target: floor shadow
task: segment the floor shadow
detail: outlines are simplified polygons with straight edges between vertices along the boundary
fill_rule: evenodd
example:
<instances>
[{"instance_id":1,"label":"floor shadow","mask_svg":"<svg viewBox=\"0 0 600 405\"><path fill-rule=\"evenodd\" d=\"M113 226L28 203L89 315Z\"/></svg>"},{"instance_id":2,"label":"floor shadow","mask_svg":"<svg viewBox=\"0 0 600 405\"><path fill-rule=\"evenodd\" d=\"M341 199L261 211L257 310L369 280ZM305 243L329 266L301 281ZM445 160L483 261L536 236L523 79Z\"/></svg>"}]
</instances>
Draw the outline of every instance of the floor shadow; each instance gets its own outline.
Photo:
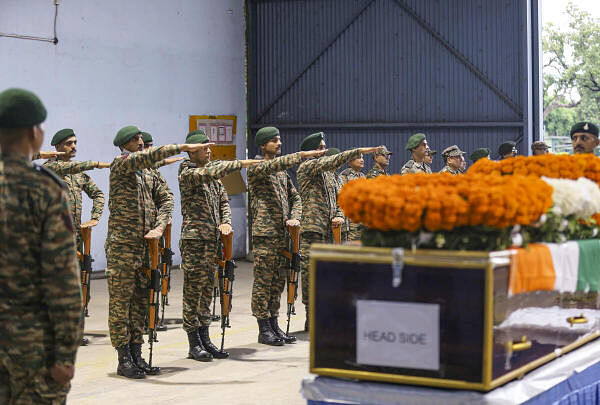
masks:
<instances>
[{"instance_id":1,"label":"floor shadow","mask_svg":"<svg viewBox=\"0 0 600 405\"><path fill-rule=\"evenodd\" d=\"M108 334L106 333L96 333L84 332L84 336L86 336L96 338L103 338L108 336Z\"/></svg>"},{"instance_id":2,"label":"floor shadow","mask_svg":"<svg viewBox=\"0 0 600 405\"><path fill-rule=\"evenodd\" d=\"M177 372L182 371L188 370L187 368L179 367L165 367L163 370L163 374L156 376L147 376L146 378L142 379L135 380L131 379L131 381L137 381L141 383L150 384L160 385L175 386L196 385L200 386L213 385L244 384L252 384L257 381L238 380L216 381L204 381L182 382L178 382L162 381L159 379L163 376L167 376L170 375L165 372L166 369L177 369ZM117 375L116 371L115 373L108 373L107 376L111 378L123 379L130 380L125 377Z\"/></svg>"}]
</instances>

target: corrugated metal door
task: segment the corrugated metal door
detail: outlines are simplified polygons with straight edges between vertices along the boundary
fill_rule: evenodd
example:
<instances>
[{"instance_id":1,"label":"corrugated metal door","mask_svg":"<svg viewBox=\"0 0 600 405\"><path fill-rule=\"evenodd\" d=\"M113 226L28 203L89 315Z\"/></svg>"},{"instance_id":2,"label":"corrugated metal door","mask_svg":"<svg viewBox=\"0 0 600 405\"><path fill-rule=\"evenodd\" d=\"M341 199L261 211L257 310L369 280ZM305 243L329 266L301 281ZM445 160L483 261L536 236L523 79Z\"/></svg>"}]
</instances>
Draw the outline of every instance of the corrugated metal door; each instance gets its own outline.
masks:
<instances>
[{"instance_id":1,"label":"corrugated metal door","mask_svg":"<svg viewBox=\"0 0 600 405\"><path fill-rule=\"evenodd\" d=\"M252 157L256 151L253 140L257 128L268 125L280 127L284 144L283 153L296 152L303 137L315 131L325 130L328 145L343 149L384 144L394 152L390 167L392 173L398 172L409 156L404 147L409 136L416 132L425 132L432 149L439 150L456 143L468 153L479 147L489 147L496 156L498 147L504 140L516 140L521 153L528 153L528 146L539 130L538 4L536 0L275 0L269 1L247 0L248 94L249 152ZM440 170L442 163L438 154L433 168ZM368 157L365 162L366 170L373 162Z\"/></svg>"}]
</instances>

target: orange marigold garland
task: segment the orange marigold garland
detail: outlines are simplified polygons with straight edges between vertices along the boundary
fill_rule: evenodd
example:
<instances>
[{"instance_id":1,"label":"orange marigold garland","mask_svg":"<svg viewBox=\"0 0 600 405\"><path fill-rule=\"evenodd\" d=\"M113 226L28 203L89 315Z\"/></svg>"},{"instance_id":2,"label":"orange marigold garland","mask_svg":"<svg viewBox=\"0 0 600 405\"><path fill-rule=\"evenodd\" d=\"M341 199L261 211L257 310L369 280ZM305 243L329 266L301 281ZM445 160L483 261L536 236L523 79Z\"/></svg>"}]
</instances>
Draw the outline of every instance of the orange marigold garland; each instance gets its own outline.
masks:
<instances>
[{"instance_id":1,"label":"orange marigold garland","mask_svg":"<svg viewBox=\"0 0 600 405\"><path fill-rule=\"evenodd\" d=\"M439 174L420 174L404 176L380 176L374 179L358 179L347 183L339 193L338 202L347 217L353 221L362 223L371 228L383 231L398 230L413 232L422 229L433 231L448 231L458 227L484 225L500 229L515 225L527 225L534 222L552 206L552 188L539 178L533 177L486 175L471 175L455 176L445 173Z\"/></svg>"}]
</instances>

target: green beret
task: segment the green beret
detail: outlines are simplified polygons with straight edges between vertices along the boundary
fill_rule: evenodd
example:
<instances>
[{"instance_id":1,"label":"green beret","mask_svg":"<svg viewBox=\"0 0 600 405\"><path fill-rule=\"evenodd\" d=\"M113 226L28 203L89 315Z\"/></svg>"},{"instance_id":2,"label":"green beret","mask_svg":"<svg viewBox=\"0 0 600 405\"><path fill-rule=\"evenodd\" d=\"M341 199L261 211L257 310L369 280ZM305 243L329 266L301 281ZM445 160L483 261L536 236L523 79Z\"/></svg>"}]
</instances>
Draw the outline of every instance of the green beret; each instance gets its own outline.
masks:
<instances>
[{"instance_id":1,"label":"green beret","mask_svg":"<svg viewBox=\"0 0 600 405\"><path fill-rule=\"evenodd\" d=\"M326 151L325 156L332 156L340 153L340 150L338 148L332 147L334 148L328 148L327 153Z\"/></svg>"},{"instance_id":2,"label":"green beret","mask_svg":"<svg viewBox=\"0 0 600 405\"><path fill-rule=\"evenodd\" d=\"M475 162L480 159L485 157L489 157L491 151L487 148L478 148L473 152L471 153L470 158L473 162Z\"/></svg>"},{"instance_id":3,"label":"green beret","mask_svg":"<svg viewBox=\"0 0 600 405\"><path fill-rule=\"evenodd\" d=\"M146 132L141 132L142 136L142 139L144 144L146 143L153 142L153 138L152 138L151 134L150 134Z\"/></svg>"},{"instance_id":4,"label":"green beret","mask_svg":"<svg viewBox=\"0 0 600 405\"><path fill-rule=\"evenodd\" d=\"M506 155L512 152L513 148L515 148L517 144L513 141L508 141L501 144L498 150L499 155L502 156Z\"/></svg>"},{"instance_id":5,"label":"green beret","mask_svg":"<svg viewBox=\"0 0 600 405\"><path fill-rule=\"evenodd\" d=\"M38 97L33 93L23 89L11 88L0 93L0 128L29 128L37 125L41 123L46 119L47 111Z\"/></svg>"},{"instance_id":6,"label":"green beret","mask_svg":"<svg viewBox=\"0 0 600 405\"><path fill-rule=\"evenodd\" d=\"M135 126L127 126L120 129L115 137L113 141L114 146L120 146L130 141L132 137L141 133L141 131Z\"/></svg>"},{"instance_id":7,"label":"green beret","mask_svg":"<svg viewBox=\"0 0 600 405\"><path fill-rule=\"evenodd\" d=\"M51 141L51 146L55 146L57 145L66 139L70 137L75 136L73 129L70 129L66 128L68 129L63 129L58 131L54 136Z\"/></svg>"},{"instance_id":8,"label":"green beret","mask_svg":"<svg viewBox=\"0 0 600 405\"><path fill-rule=\"evenodd\" d=\"M406 145L406 150L411 150L419 146L426 138L425 134L421 133L416 133L410 137Z\"/></svg>"},{"instance_id":9,"label":"green beret","mask_svg":"<svg viewBox=\"0 0 600 405\"><path fill-rule=\"evenodd\" d=\"M305 151L316 150L319 146L322 140L324 140L324 134L323 132L319 132L310 135L305 138L304 139L301 144L301 151Z\"/></svg>"},{"instance_id":10,"label":"green beret","mask_svg":"<svg viewBox=\"0 0 600 405\"><path fill-rule=\"evenodd\" d=\"M280 134L278 129L274 127L263 127L258 130L255 136L255 145L259 147L265 144L271 139Z\"/></svg>"},{"instance_id":11,"label":"green beret","mask_svg":"<svg viewBox=\"0 0 600 405\"><path fill-rule=\"evenodd\" d=\"M594 124L590 122L579 122L572 126L570 133L571 138L572 137L574 133L582 132L583 133L588 133L597 137L598 137L599 133L599 131L598 127Z\"/></svg>"},{"instance_id":12,"label":"green beret","mask_svg":"<svg viewBox=\"0 0 600 405\"><path fill-rule=\"evenodd\" d=\"M192 144L201 143L205 143L209 142L209 138L208 137L203 129L199 129L192 131L187 135L186 139L186 143Z\"/></svg>"}]
</instances>

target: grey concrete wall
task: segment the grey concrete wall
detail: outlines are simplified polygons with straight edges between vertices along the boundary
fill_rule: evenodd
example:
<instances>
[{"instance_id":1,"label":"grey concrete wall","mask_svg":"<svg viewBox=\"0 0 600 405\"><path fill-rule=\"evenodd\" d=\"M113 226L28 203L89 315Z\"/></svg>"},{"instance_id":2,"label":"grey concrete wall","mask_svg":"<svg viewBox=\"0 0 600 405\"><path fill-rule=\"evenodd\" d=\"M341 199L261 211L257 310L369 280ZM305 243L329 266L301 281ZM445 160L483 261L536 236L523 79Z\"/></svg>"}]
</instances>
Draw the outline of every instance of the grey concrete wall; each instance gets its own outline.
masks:
<instances>
[{"instance_id":1,"label":"grey concrete wall","mask_svg":"<svg viewBox=\"0 0 600 405\"><path fill-rule=\"evenodd\" d=\"M111 143L117 130L124 125L136 125L152 134L156 144L182 143L188 131L188 116L199 114L229 114L237 116L237 158L245 158L246 148L246 130L244 60L244 0L106 0L100 1L60 0L57 28L58 44L0 37L0 89L11 87L24 87L37 93L46 105L49 113L45 126L46 134L44 148L50 150L50 140L56 131L66 127L74 129L78 136L78 160L98 160L111 161L119 152ZM52 37L54 16L54 0L0 0L0 32ZM93 269L103 269L106 264L104 245L108 219L108 169L88 172L107 197L104 215L92 234ZM231 200L235 228L234 254L241 257L246 254L246 196L234 196ZM177 175L178 163L161 169L176 196L173 222L176 263L180 262L178 243L181 224L181 214ZM85 197L83 221L89 219L91 205Z\"/></svg>"}]
</instances>

